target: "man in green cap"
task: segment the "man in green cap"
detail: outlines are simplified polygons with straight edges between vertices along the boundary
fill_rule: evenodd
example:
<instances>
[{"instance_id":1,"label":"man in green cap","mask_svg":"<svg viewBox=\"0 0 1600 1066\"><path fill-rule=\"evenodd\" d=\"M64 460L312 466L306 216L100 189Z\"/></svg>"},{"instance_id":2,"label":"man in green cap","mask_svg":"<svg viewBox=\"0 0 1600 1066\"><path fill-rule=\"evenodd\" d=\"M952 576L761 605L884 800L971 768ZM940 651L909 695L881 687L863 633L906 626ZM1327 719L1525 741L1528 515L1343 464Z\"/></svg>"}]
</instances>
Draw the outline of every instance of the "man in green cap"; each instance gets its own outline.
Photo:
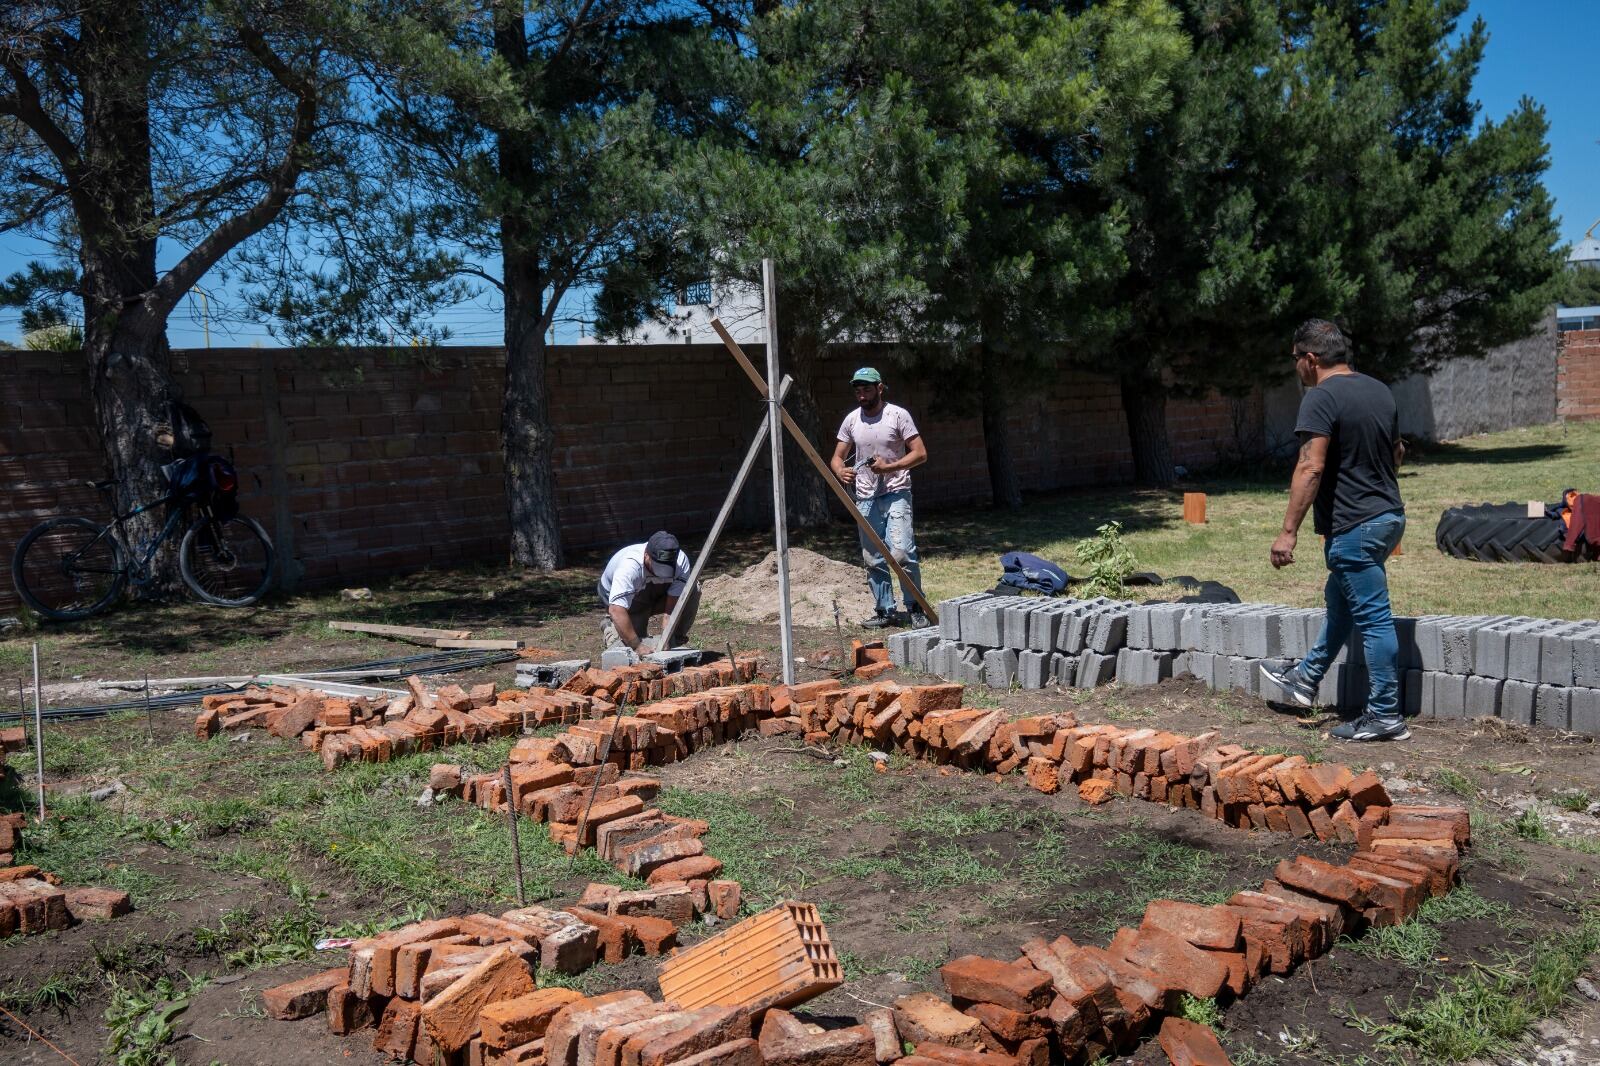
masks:
<instances>
[{"instance_id":1,"label":"man in green cap","mask_svg":"<svg viewBox=\"0 0 1600 1066\"><path fill-rule=\"evenodd\" d=\"M863 366L851 378L857 406L843 419L830 467L843 484L853 487L856 507L920 590L920 569L913 531L910 469L927 462L927 449L908 411L885 401L886 388L877 369ZM863 534L861 548L877 612L860 624L870 628L898 625L928 626L929 622L917 606L911 588L901 587L904 611L895 611L891 570Z\"/></svg>"}]
</instances>

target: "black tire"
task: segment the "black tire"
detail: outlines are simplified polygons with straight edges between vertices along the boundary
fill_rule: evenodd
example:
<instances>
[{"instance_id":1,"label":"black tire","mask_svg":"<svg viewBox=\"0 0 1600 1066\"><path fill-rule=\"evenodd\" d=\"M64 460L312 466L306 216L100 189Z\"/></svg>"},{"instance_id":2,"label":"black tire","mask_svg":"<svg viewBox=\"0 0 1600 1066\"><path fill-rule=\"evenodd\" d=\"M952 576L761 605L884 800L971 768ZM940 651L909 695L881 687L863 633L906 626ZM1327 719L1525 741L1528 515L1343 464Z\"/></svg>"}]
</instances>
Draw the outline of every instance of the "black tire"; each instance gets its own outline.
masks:
<instances>
[{"instance_id":1,"label":"black tire","mask_svg":"<svg viewBox=\"0 0 1600 1066\"><path fill-rule=\"evenodd\" d=\"M1553 563L1569 561L1561 546L1565 531L1563 523L1557 518L1527 518L1525 504L1508 503L1499 505L1485 504L1447 509L1436 526L1436 545L1441 552L1454 557L1486 562L1505 562L1528 561Z\"/></svg>"},{"instance_id":2,"label":"black tire","mask_svg":"<svg viewBox=\"0 0 1600 1066\"><path fill-rule=\"evenodd\" d=\"M122 545L99 524L82 517L61 517L45 521L28 532L17 545L12 558L12 578L20 598L34 613L53 621L69 621L87 618L108 608L121 593L128 577Z\"/></svg>"},{"instance_id":3,"label":"black tire","mask_svg":"<svg viewBox=\"0 0 1600 1066\"><path fill-rule=\"evenodd\" d=\"M232 607L251 606L259 601L270 585L274 558L272 543L258 522L243 515L234 516L218 522L204 516L197 518L186 532L179 550L180 573L185 583L198 599L209 604Z\"/></svg>"}]
</instances>

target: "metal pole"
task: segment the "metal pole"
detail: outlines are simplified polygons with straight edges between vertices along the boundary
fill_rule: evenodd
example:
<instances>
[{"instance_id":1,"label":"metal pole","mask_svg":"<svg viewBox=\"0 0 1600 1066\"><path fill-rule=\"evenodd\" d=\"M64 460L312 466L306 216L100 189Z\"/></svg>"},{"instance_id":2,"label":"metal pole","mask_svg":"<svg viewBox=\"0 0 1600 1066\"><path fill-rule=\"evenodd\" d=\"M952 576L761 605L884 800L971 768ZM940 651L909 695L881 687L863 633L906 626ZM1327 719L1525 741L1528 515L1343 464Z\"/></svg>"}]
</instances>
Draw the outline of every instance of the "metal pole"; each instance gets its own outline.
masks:
<instances>
[{"instance_id":1,"label":"metal pole","mask_svg":"<svg viewBox=\"0 0 1600 1066\"><path fill-rule=\"evenodd\" d=\"M767 363L767 387L769 398L769 425L779 604L783 684L794 685L794 654L788 566L788 542L783 461L783 432L781 420L781 402L777 391L779 383L779 344L776 313L777 295L774 263L771 259L764 259L762 265L765 307L765 331Z\"/></svg>"},{"instance_id":2,"label":"metal pole","mask_svg":"<svg viewBox=\"0 0 1600 1066\"><path fill-rule=\"evenodd\" d=\"M514 795L510 764L503 766L503 785L512 850L518 905L526 907L525 889L521 858L519 829L517 824L518 814Z\"/></svg>"},{"instance_id":3,"label":"metal pole","mask_svg":"<svg viewBox=\"0 0 1600 1066\"><path fill-rule=\"evenodd\" d=\"M758 427L732 485L693 565L685 586L685 593L675 606L662 630L661 651L670 649L677 624L698 581L714 546L735 505L752 470L766 444L769 431L765 414ZM786 374L779 388L780 399L786 395L793 381Z\"/></svg>"},{"instance_id":4,"label":"metal pole","mask_svg":"<svg viewBox=\"0 0 1600 1066\"><path fill-rule=\"evenodd\" d=\"M38 816L41 825L45 819L44 776L42 717L42 692L40 680L38 645L35 641L32 646L32 661L34 678L35 726L36 768L37 776Z\"/></svg>"}]
</instances>

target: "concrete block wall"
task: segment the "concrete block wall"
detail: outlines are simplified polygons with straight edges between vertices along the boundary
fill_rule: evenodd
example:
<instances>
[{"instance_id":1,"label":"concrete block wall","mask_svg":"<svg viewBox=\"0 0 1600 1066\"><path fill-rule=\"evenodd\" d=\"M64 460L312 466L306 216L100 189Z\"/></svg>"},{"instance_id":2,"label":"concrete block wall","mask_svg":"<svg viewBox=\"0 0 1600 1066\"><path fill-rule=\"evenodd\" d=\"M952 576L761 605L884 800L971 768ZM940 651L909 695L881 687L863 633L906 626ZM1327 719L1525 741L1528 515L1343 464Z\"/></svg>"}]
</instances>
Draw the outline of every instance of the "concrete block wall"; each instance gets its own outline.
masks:
<instances>
[{"instance_id":1,"label":"concrete block wall","mask_svg":"<svg viewBox=\"0 0 1600 1066\"><path fill-rule=\"evenodd\" d=\"M940 626L898 634L888 640L892 662L970 684L1092 687L1114 680L1131 685L1148 685L1183 675L1194 676L1215 690L1236 690L1278 702L1284 695L1261 676L1261 665L1284 666L1305 657L1320 633L1324 611L1267 604L1134 604L1126 600L1008 597L979 592L940 603ZM1600 735L1600 623L1513 616L1432 616L1396 618L1402 703L1407 714L1444 718L1492 716L1516 723ZM1351 711L1366 705L1367 678L1358 638L1338 653L1318 693L1321 705Z\"/></svg>"}]
</instances>

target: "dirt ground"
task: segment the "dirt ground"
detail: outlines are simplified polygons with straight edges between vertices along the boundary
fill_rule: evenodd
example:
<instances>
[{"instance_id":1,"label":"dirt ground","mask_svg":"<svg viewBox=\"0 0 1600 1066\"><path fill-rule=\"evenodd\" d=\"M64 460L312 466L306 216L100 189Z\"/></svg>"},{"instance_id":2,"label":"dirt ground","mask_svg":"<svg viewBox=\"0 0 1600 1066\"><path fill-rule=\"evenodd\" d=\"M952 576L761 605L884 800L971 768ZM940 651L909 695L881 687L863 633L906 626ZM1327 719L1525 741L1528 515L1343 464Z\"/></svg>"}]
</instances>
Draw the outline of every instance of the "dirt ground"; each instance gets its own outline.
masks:
<instances>
[{"instance_id":1,"label":"dirt ground","mask_svg":"<svg viewBox=\"0 0 1600 1066\"><path fill-rule=\"evenodd\" d=\"M137 1013L139 991L167 1003L188 978L209 978L173 1019L170 1053L183 1063L380 1062L366 1039L330 1037L320 1019L282 1024L261 1016L259 989L343 963L344 952L311 950L317 936L368 931L379 923L513 905L502 821L458 802L420 809L415 798L434 758L494 765L505 750L492 744L324 775L316 762L271 737L193 742L187 712L163 712L149 729L142 714L50 728L56 744L47 775L62 822L38 856L129 888L139 909L122 920L0 942L0 1004L79 1063L136 1061L137 1032L108 1052L119 1026L106 1015ZM1211 901L1259 884L1279 858L1304 852L1339 860L1345 848L1229 829L1194 813L1123 799L1091 809L1071 794L1044 797L1023 784L901 760L877 774L863 751L813 751L791 738L747 738L662 769L664 807L709 821L708 848L745 887L747 913L784 897L818 904L849 981L805 1008L818 1021L851 1018L915 989L939 988L938 965L968 951L1006 958L1037 933L1101 944L1156 896ZM1408 1007L1428 1004L1476 966L1502 967L1576 925L1600 877L1600 821L1582 809L1600 797L1600 768L1591 739L1455 721L1416 721L1409 743L1345 749L1325 736L1331 721L1296 719L1249 698L1212 693L1192 681L1085 693L969 690L969 703L1021 714L1072 707L1082 720L1147 724L1185 733L1218 728L1233 742L1378 768L1398 799L1466 803L1474 809L1476 840L1453 910L1401 939L1345 944L1286 978L1268 978L1242 1000L1221 1006L1215 1023L1238 1064L1428 1061L1428 1055L1382 1039ZM233 653L255 670L372 659L407 648L364 640L331 640L316 620L297 620L277 639ZM1576 994L1517 1053L1530 1063L1600 1062L1600 1007ZM559 595L507 630L563 652L598 653L597 619L575 610L549 617ZM531 898L570 901L588 880L617 876L595 862L569 872L558 853L527 840ZM776 626L741 625L710 615L694 633L702 646L775 649ZM581 989L655 988L655 962L640 958L578 977ZM0 1014L0 1062L60 1063L62 1058ZM832 630L798 630L803 680L818 676L837 642ZM179 650L148 664L108 646L95 665L108 671L131 663L177 673L200 669ZM98 805L80 793L115 779L127 790ZM463 678L510 683L509 663ZM0 808L20 809L27 800L13 780ZM1127 1062L1165 1061L1149 1040Z\"/></svg>"}]
</instances>

